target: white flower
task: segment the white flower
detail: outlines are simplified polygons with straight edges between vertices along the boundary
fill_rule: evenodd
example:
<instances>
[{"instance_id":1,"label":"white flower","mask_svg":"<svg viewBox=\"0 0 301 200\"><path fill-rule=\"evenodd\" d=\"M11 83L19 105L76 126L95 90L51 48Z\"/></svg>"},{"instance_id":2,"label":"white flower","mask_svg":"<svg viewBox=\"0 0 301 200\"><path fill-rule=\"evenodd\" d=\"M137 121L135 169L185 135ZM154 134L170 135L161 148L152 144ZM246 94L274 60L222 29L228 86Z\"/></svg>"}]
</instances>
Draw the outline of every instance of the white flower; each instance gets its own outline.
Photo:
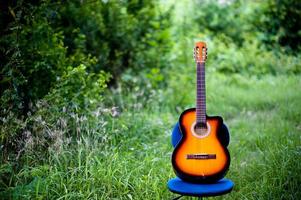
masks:
<instances>
[{"instance_id":1,"label":"white flower","mask_svg":"<svg viewBox=\"0 0 301 200\"><path fill-rule=\"evenodd\" d=\"M112 107L111 109L111 113L113 117L116 117L120 115L119 110L118 112L118 107Z\"/></svg>"}]
</instances>

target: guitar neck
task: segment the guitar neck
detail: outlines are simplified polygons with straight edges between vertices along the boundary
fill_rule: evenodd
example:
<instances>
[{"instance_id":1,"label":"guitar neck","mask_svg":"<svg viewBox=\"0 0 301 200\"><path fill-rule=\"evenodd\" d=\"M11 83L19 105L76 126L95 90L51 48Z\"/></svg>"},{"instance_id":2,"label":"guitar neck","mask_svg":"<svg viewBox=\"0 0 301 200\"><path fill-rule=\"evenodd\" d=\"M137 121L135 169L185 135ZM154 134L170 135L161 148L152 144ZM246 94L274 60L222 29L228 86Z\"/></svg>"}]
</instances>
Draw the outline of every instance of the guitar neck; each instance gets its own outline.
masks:
<instances>
[{"instance_id":1,"label":"guitar neck","mask_svg":"<svg viewBox=\"0 0 301 200\"><path fill-rule=\"evenodd\" d=\"M205 76L205 62L197 62L197 75L196 100L196 122L197 124L206 125L206 99Z\"/></svg>"}]
</instances>

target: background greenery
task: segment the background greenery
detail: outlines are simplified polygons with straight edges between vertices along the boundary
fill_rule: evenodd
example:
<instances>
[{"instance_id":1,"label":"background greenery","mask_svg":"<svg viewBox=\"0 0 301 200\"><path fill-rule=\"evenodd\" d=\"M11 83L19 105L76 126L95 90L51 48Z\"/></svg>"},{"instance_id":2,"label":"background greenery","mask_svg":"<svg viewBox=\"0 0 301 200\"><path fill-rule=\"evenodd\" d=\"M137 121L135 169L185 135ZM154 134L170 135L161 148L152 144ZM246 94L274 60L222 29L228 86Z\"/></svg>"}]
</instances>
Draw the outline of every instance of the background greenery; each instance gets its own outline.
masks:
<instances>
[{"instance_id":1,"label":"background greenery","mask_svg":"<svg viewBox=\"0 0 301 200\"><path fill-rule=\"evenodd\" d=\"M300 77L301 5L297 0L242 1L238 0L214 1L205 0L163 1L130 0L126 1L74 0L55 1L51 0L35 1L18 0L1 2L0 77L0 149L1 155L0 178L0 199L169 199L176 196L167 190L166 181L174 175L170 161L171 152L170 133L180 114L185 109L194 106L195 71L192 50L194 42L201 40L208 43L207 88L208 115L222 115L231 131L230 150L232 161L228 177L235 182L235 190L219 199L300 199L301 143L300 135L301 125L301 81Z\"/></svg>"}]
</instances>

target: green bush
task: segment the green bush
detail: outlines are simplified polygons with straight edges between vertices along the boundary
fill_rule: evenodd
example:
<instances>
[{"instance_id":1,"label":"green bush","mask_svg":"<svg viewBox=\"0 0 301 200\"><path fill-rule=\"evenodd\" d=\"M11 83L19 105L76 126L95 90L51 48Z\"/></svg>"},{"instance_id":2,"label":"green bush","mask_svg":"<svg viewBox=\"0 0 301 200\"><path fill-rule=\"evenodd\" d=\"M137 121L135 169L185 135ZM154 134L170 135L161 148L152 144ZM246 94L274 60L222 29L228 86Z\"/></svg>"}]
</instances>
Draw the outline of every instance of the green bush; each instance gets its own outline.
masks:
<instances>
[{"instance_id":1,"label":"green bush","mask_svg":"<svg viewBox=\"0 0 301 200\"><path fill-rule=\"evenodd\" d=\"M76 45L76 41L74 38L74 28L78 28L80 33L86 38L82 44L83 52L89 53L98 59L93 69L95 71L104 70L111 73L115 80L125 69L130 68L137 71L146 68L150 68L155 65L159 67L166 67L166 52L168 52L171 44L168 28L170 25L168 12L162 13L156 1L128 1L124 2L116 1L110 1L106 2L100 1L92 2L68 1L65 5L58 7L57 14L54 23L59 27L64 27L65 44L69 47L67 52L72 53L77 50ZM162 56L158 57L156 53L161 53Z\"/></svg>"},{"instance_id":2,"label":"green bush","mask_svg":"<svg viewBox=\"0 0 301 200\"><path fill-rule=\"evenodd\" d=\"M285 47L293 53L299 50L300 52L301 38L301 6L300 1L296 0L276 1L278 0L267 0L263 5L258 8L256 13L258 16L256 19L254 16L254 24L256 25L256 29L260 32L260 39L267 45L271 46L271 48L275 48L275 43Z\"/></svg>"},{"instance_id":3,"label":"green bush","mask_svg":"<svg viewBox=\"0 0 301 200\"><path fill-rule=\"evenodd\" d=\"M247 2L239 0L222 2L218 1L206 1L196 1L196 5L199 9L194 12L194 16L191 16L198 25L200 31L213 36L223 35L231 39L231 42L241 45L243 44L244 40L256 40L262 42L271 49L279 48L278 45L284 47L292 53L296 51L300 50L301 32L300 12L301 8L301 4L298 0L276 1L278 0L258 1L251 1Z\"/></svg>"},{"instance_id":4,"label":"green bush","mask_svg":"<svg viewBox=\"0 0 301 200\"><path fill-rule=\"evenodd\" d=\"M283 74L297 74L301 72L301 66L299 61L301 56L295 56L286 54L284 49L280 49L277 51L272 51L268 50L265 46L256 40L252 41L247 41L243 42L241 48L233 43L228 43L223 41L223 38L217 38L209 42L209 46L212 50L209 49L208 63L209 71L211 67L220 72L228 74L234 74L236 73L253 76L260 76L268 74L278 75Z\"/></svg>"},{"instance_id":5,"label":"green bush","mask_svg":"<svg viewBox=\"0 0 301 200\"><path fill-rule=\"evenodd\" d=\"M248 75L261 76L265 74L271 74L275 75L284 74L296 74L300 73L301 67L298 61L300 57L297 50L289 53L287 48L283 46L279 39L272 42L272 38L279 38L276 32L266 32L271 29L266 27L270 20L273 27L273 23L279 24L282 16L269 15L266 13L274 12L276 8L267 6L273 3L284 7L282 11L285 16L293 15L290 24L294 24L298 27L297 17L294 13L298 13L298 6L291 8L286 7L289 1L284 3L277 3L273 1L265 2L244 2L239 0L235 1L227 1L223 2L217 1L204 1L195 1L192 8L190 8L191 12L185 14L185 19L184 24L189 24L192 31L189 34L189 38L182 37L190 42L179 46L179 48L184 50L178 54L180 58L191 58L191 53L187 47L194 45L191 38L195 41L200 40L206 41L208 45L208 58L207 62L209 70L217 71L228 74L238 73ZM178 59L183 65L194 65L191 59L188 62L182 63L184 60ZM285 29L293 36L296 33L289 29ZM263 36L269 38L269 41L264 39ZM180 28L188 28L186 27L181 27L177 29L180 33ZM263 21L267 24L263 26ZM288 42L286 46L291 46ZM277 29L276 24L273 28ZM197 30L192 28L196 26ZM295 38L296 42L299 39ZM196 7L199 9L194 9Z\"/></svg>"},{"instance_id":6,"label":"green bush","mask_svg":"<svg viewBox=\"0 0 301 200\"><path fill-rule=\"evenodd\" d=\"M8 19L1 24L1 37L0 41L2 57L1 66L1 79L0 100L1 109L0 113L1 125L7 125L6 118L12 112L13 118L18 118L22 121L26 120L28 113L34 113L36 102L43 99L47 101L51 98L52 105L60 108L67 105L76 106L79 113L101 101L103 89L107 83L112 84L118 80L122 72L130 68L134 75L143 70L151 73L162 69L168 65L168 53L172 43L169 35L170 17L170 11L162 12L157 1L130 1L126 2L114 1L52 1L48 0L39 2L22 0L14 2L6 2L2 8L1 17ZM19 135L15 130L11 134L1 131L1 142L7 144L8 135ZM153 80L161 82L162 78Z\"/></svg>"},{"instance_id":7,"label":"green bush","mask_svg":"<svg viewBox=\"0 0 301 200\"><path fill-rule=\"evenodd\" d=\"M223 36L227 38L229 43L234 43L240 46L243 44L244 40L255 36L257 32L255 32L253 26L252 21L254 17L252 13L257 6L257 4L250 2L247 3L239 0L228 2L226 1L222 3L218 1L206 1L196 1L196 6L199 10L195 10L194 16L192 16L193 21L198 24L199 32L204 33L213 37Z\"/></svg>"},{"instance_id":8,"label":"green bush","mask_svg":"<svg viewBox=\"0 0 301 200\"><path fill-rule=\"evenodd\" d=\"M129 67L136 72L143 69L162 68L168 66L168 58L167 53L170 49L171 43L169 32L169 12L162 13L156 1L131 1L127 2L111 1L107 2L99 1L92 2L80 1L71 1L59 2L45 1L35 4L18 0L13 10L7 5L9 9L4 17L14 16L13 20L4 25L3 37L0 42L2 47L1 51L5 56L1 73L3 77L1 84L1 106L6 107L10 104L15 113L21 108L23 115L30 110L30 104L43 97L53 88L57 81L66 71L67 66L78 66L84 63L87 72L98 73L103 70L112 74L111 82L115 82L123 71Z\"/></svg>"}]
</instances>

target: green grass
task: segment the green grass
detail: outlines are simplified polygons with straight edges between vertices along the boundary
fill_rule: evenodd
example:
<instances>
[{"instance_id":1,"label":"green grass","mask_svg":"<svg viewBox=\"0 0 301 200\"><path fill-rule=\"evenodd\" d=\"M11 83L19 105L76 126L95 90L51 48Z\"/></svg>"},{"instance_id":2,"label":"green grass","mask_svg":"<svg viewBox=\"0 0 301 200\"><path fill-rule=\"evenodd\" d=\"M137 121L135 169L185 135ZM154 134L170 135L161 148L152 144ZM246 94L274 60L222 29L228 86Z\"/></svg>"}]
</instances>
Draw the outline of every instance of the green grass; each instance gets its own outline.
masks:
<instances>
[{"instance_id":1,"label":"green grass","mask_svg":"<svg viewBox=\"0 0 301 200\"><path fill-rule=\"evenodd\" d=\"M166 186L168 179L175 176L173 172L170 160L172 149L170 142L170 135L172 127L181 112L174 111L176 106L187 107L193 104L194 98L193 84L180 82L188 87L182 93L185 99L179 98L179 94L171 87L164 97L172 99L173 105L159 105L155 103L138 109L129 102L119 117L113 118L98 131L88 133L74 144L69 145L58 151L50 151L44 161L36 163L30 159L20 172L13 177L16 184L8 187L1 195L6 198L23 199L170 199L176 195L169 192ZM301 121L301 81L300 76L266 76L259 79L240 76L225 76L218 74L213 74L208 77L207 86L208 115L219 114L223 116L231 131L231 141L229 147L232 161L227 177L233 180L236 185L231 193L216 199L300 199L301 171Z\"/></svg>"}]
</instances>

